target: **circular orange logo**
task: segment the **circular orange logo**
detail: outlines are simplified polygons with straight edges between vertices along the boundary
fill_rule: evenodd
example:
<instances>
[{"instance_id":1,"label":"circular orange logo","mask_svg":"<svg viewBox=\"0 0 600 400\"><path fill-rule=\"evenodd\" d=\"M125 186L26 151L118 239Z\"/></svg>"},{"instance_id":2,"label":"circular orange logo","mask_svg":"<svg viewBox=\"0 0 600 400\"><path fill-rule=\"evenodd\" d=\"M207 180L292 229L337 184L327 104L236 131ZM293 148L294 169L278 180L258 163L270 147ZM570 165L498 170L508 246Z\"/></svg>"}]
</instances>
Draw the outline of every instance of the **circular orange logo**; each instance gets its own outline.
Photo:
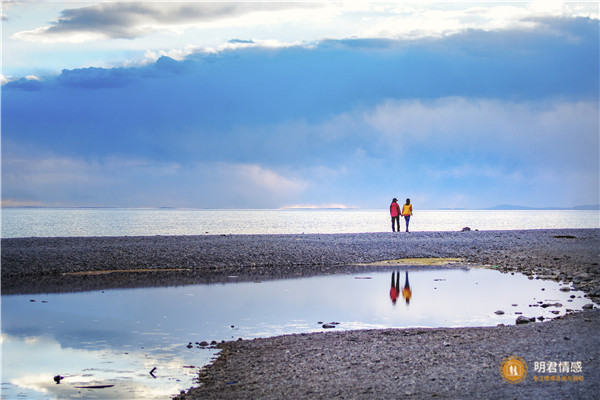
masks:
<instances>
[{"instance_id":1,"label":"circular orange logo","mask_svg":"<svg viewBox=\"0 0 600 400\"><path fill-rule=\"evenodd\" d=\"M505 358L502 363L500 368L500 372L504 380L510 383L515 384L520 382L524 380L528 372L528 367L524 360L519 357L511 356L512 357Z\"/></svg>"}]
</instances>

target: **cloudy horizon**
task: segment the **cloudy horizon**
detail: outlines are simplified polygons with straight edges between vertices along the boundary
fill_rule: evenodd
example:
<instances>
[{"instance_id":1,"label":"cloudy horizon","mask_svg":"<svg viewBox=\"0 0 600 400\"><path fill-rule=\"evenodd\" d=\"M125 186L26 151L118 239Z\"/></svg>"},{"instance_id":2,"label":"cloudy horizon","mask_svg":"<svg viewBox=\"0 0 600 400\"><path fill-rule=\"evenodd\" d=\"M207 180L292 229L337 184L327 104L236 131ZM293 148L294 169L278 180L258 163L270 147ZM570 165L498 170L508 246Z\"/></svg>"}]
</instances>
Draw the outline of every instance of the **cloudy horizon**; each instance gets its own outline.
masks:
<instances>
[{"instance_id":1,"label":"cloudy horizon","mask_svg":"<svg viewBox=\"0 0 600 400\"><path fill-rule=\"evenodd\" d=\"M47 3L10 2L3 6L2 122L2 205L215 208L347 207L352 208L385 208L393 197L412 199L417 208L486 208L501 204L564 207L599 203L599 41L598 4L589 2L459 3L203 3L113 2Z\"/></svg>"}]
</instances>

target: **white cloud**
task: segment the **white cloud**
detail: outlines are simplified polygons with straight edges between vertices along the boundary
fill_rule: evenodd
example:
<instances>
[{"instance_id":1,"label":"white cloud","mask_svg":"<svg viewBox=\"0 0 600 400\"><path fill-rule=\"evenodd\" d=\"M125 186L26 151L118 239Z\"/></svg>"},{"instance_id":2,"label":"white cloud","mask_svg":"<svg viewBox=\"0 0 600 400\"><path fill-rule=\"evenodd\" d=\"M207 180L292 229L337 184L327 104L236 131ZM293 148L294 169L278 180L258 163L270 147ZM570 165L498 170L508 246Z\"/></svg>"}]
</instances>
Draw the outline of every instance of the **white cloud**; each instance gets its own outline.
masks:
<instances>
[{"instance_id":1,"label":"white cloud","mask_svg":"<svg viewBox=\"0 0 600 400\"><path fill-rule=\"evenodd\" d=\"M597 102L549 101L545 103L513 102L488 99L469 99L458 97L451 97L427 102L422 100L390 100L363 114L362 117L367 125L376 130L391 147L400 150L412 144L429 144L433 147L445 146L449 149L462 149L482 152L491 151L519 154L531 153L532 148L537 150L530 155L532 159L547 156L566 158L581 162L583 155L588 154L594 157L589 147L598 143L597 133L599 114Z\"/></svg>"},{"instance_id":2,"label":"white cloud","mask_svg":"<svg viewBox=\"0 0 600 400\"><path fill-rule=\"evenodd\" d=\"M218 163L219 174L229 178L231 185L237 187L241 194L248 190L255 191L262 191L264 195L281 195L289 193L296 194L304 189L307 185L304 181L284 176L270 169L268 169L256 164L230 164Z\"/></svg>"},{"instance_id":3,"label":"white cloud","mask_svg":"<svg viewBox=\"0 0 600 400\"><path fill-rule=\"evenodd\" d=\"M164 32L177 35L183 34L185 30L192 27L205 28L214 28L218 26L230 26L254 24L266 24L291 18L298 19L299 9L322 7L319 3L273 2L247 2L110 2L75 8L65 9L51 25L18 32L12 38L27 41L49 43L57 42L78 43L103 39L132 39L158 32Z\"/></svg>"},{"instance_id":4,"label":"white cloud","mask_svg":"<svg viewBox=\"0 0 600 400\"><path fill-rule=\"evenodd\" d=\"M277 40L264 40L255 39L251 40L232 40L218 46L210 46L204 47L196 45L188 45L182 48L166 50L147 50L141 60L128 62L125 66L146 65L155 62L161 57L164 56L180 61L193 54L217 54L226 51L230 51L243 48L249 48L253 47L265 49L272 48L283 48L303 45L298 42L292 43L288 43Z\"/></svg>"},{"instance_id":5,"label":"white cloud","mask_svg":"<svg viewBox=\"0 0 600 400\"><path fill-rule=\"evenodd\" d=\"M450 2L432 3L399 3L395 8L392 2L384 14L371 19L371 24L363 28L358 35L364 37L408 38L439 37L455 34L470 29L493 31L512 29L532 29L540 25L534 18L547 17L582 17L599 18L597 4L590 3L552 2L543 0L531 3L523 2L501 3L478 3L475 7L470 3L454 3Z\"/></svg>"},{"instance_id":6,"label":"white cloud","mask_svg":"<svg viewBox=\"0 0 600 400\"><path fill-rule=\"evenodd\" d=\"M86 206L99 205L141 207L174 206L216 208L253 208L276 207L297 197L308 187L308 182L296 176L287 176L274 170L255 164L217 163L199 163L185 166L175 163L161 162L139 159L129 159L110 157L100 161L47 156L40 158L16 158L4 159L2 177L5 189L3 195L5 205L71 205Z\"/></svg>"}]
</instances>

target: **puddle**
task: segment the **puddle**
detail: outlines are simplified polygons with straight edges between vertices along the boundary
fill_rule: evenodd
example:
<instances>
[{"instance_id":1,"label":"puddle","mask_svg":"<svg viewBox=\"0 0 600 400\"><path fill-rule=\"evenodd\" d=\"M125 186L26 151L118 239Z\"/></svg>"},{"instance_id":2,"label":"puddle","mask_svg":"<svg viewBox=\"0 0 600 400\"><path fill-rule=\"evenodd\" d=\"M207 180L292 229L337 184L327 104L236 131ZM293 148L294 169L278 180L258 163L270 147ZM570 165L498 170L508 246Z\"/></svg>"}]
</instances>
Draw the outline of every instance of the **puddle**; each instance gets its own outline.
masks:
<instances>
[{"instance_id":1,"label":"puddle","mask_svg":"<svg viewBox=\"0 0 600 400\"><path fill-rule=\"evenodd\" d=\"M408 269L352 275L341 275L261 282L237 282L231 277L232 283L164 288L131 289L43 295L2 295L2 398L55 399L73 397L104 399L164 399L192 386L199 368L216 355L217 350L202 346L202 342L256 338L285 334L335 330L399 327L431 327L494 326L500 323L514 324L518 316L553 318L592 302L577 291L561 291L558 282L531 280L520 274L511 275L485 269L455 269L412 266ZM53 378L58 375L64 377L57 385ZM105 386L101 388L80 388L83 386Z\"/></svg>"}]
</instances>

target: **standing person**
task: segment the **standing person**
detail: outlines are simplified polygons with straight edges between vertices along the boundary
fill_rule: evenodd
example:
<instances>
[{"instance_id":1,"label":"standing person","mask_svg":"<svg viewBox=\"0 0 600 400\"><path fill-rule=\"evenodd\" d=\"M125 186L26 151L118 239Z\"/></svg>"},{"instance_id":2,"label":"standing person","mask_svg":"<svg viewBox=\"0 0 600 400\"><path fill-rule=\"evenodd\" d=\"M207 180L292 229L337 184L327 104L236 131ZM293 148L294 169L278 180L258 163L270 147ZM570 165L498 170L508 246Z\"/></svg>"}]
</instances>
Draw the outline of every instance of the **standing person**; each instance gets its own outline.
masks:
<instances>
[{"instance_id":1,"label":"standing person","mask_svg":"<svg viewBox=\"0 0 600 400\"><path fill-rule=\"evenodd\" d=\"M400 230L400 224L399 222L401 213L400 206L399 206L397 198L393 198L392 202L390 206L390 212L393 232L396 232L396 226L399 233Z\"/></svg>"},{"instance_id":2,"label":"standing person","mask_svg":"<svg viewBox=\"0 0 600 400\"><path fill-rule=\"evenodd\" d=\"M413 209L409 199L407 198L405 203L402 208L402 212L401 215L404 216L405 221L406 225L406 232L409 232L409 224L410 218L412 214Z\"/></svg>"}]
</instances>

